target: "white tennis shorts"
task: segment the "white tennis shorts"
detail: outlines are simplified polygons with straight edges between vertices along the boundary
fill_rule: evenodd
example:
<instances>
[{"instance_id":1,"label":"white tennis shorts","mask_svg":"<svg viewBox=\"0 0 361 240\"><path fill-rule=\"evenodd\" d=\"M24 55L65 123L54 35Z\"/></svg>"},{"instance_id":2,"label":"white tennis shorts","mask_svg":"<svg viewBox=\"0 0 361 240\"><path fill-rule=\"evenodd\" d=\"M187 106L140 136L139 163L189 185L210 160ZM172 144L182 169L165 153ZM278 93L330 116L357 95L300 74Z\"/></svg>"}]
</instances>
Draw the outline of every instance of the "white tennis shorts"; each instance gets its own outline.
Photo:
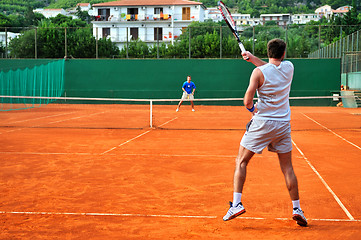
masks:
<instances>
[{"instance_id":1,"label":"white tennis shorts","mask_svg":"<svg viewBox=\"0 0 361 240\"><path fill-rule=\"evenodd\" d=\"M183 92L182 99L188 99L193 100L194 99L194 95L192 94L188 94L185 92Z\"/></svg>"},{"instance_id":2,"label":"white tennis shorts","mask_svg":"<svg viewBox=\"0 0 361 240\"><path fill-rule=\"evenodd\" d=\"M258 154L261 154L264 148L268 146L268 150L273 152L280 153L286 153L292 151L291 128L290 121L280 121L268 120L252 119L242 139L240 144L247 149Z\"/></svg>"}]
</instances>

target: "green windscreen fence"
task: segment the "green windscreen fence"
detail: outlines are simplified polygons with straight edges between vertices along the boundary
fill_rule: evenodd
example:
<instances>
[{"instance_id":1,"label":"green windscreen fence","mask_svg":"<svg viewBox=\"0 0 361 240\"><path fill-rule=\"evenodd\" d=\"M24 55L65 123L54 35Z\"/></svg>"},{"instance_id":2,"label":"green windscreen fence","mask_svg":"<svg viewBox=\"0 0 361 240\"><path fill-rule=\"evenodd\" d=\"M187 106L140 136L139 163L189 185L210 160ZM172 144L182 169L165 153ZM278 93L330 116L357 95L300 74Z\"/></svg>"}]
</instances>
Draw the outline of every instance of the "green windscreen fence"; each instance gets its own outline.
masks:
<instances>
[{"instance_id":1,"label":"green windscreen fence","mask_svg":"<svg viewBox=\"0 0 361 240\"><path fill-rule=\"evenodd\" d=\"M60 97L64 90L64 60L58 60L56 61L50 61L28 62L24 61L20 63L18 62L13 62L17 64L6 66L2 65L0 75L0 96L17 96L40 97L44 96L49 97ZM1 105L0 110L5 111L31 108L39 106L43 104L47 104L54 100L47 98L48 99L25 98L1 98Z\"/></svg>"}]
</instances>

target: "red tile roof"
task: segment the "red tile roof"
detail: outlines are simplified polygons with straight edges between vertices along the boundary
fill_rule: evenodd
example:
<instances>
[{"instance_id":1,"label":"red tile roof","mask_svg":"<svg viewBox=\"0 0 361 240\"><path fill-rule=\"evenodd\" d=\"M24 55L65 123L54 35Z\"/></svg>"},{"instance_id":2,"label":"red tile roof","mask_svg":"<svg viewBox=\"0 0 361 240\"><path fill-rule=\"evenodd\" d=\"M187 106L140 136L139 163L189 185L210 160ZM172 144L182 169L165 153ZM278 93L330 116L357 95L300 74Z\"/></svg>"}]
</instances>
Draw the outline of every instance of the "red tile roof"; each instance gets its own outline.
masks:
<instances>
[{"instance_id":1,"label":"red tile roof","mask_svg":"<svg viewBox=\"0 0 361 240\"><path fill-rule=\"evenodd\" d=\"M345 13L349 12L349 10L332 10L333 13Z\"/></svg>"},{"instance_id":2,"label":"red tile roof","mask_svg":"<svg viewBox=\"0 0 361 240\"><path fill-rule=\"evenodd\" d=\"M79 3L75 6L89 6L89 3Z\"/></svg>"},{"instance_id":3,"label":"red tile roof","mask_svg":"<svg viewBox=\"0 0 361 240\"><path fill-rule=\"evenodd\" d=\"M155 6L174 5L202 5L202 3L188 0L122 0L118 1L108 2L104 3L94 4L92 5L96 7L109 6Z\"/></svg>"}]
</instances>

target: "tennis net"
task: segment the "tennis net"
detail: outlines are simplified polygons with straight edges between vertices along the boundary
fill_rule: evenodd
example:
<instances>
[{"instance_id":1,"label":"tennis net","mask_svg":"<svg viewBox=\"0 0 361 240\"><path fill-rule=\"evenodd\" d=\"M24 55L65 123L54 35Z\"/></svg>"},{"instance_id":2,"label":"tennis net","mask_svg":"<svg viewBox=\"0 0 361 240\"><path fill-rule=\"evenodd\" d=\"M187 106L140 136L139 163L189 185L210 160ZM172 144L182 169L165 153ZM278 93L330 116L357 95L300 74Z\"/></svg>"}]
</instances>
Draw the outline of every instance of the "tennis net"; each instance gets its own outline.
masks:
<instances>
[{"instance_id":1,"label":"tennis net","mask_svg":"<svg viewBox=\"0 0 361 240\"><path fill-rule=\"evenodd\" d=\"M3 103L2 108L8 109L5 102L12 102L12 109L18 109L20 110L6 111L1 113L0 128L65 128L88 129L145 129L149 128L179 130L245 130L245 124L251 119L251 114L244 109L242 98L202 99L194 99L195 111L192 111L189 100L184 101L178 112L176 110L180 99L139 99L93 98L59 97L5 96L3 94L0 98ZM326 102L329 104L321 106L336 106L342 97L325 96L321 97L290 97L291 106L309 106L311 102ZM35 108L16 107L17 104L23 105L28 103L31 104L34 102L42 102L42 104ZM326 107L322 111L326 112L337 111L341 108L333 107ZM349 128L340 124L335 124L335 128ZM311 107L312 111L320 111L318 107ZM352 128L361 128L360 123ZM310 128L308 127L300 127L300 130ZM293 107L297 111L297 107Z\"/></svg>"}]
</instances>

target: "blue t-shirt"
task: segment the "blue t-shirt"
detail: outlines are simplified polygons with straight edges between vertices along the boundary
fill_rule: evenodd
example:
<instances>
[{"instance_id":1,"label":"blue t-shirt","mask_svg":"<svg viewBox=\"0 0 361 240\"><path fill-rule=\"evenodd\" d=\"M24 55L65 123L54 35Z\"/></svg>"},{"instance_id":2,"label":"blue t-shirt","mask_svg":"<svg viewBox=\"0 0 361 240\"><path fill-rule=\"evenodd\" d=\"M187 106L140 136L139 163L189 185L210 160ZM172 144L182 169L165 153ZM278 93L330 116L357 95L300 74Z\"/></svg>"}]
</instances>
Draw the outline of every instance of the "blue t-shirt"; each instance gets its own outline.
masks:
<instances>
[{"instance_id":1,"label":"blue t-shirt","mask_svg":"<svg viewBox=\"0 0 361 240\"><path fill-rule=\"evenodd\" d=\"M188 81L185 81L183 84L182 88L184 88L187 93L190 94L192 93L192 90L196 88L195 84L191 81L189 84Z\"/></svg>"}]
</instances>

